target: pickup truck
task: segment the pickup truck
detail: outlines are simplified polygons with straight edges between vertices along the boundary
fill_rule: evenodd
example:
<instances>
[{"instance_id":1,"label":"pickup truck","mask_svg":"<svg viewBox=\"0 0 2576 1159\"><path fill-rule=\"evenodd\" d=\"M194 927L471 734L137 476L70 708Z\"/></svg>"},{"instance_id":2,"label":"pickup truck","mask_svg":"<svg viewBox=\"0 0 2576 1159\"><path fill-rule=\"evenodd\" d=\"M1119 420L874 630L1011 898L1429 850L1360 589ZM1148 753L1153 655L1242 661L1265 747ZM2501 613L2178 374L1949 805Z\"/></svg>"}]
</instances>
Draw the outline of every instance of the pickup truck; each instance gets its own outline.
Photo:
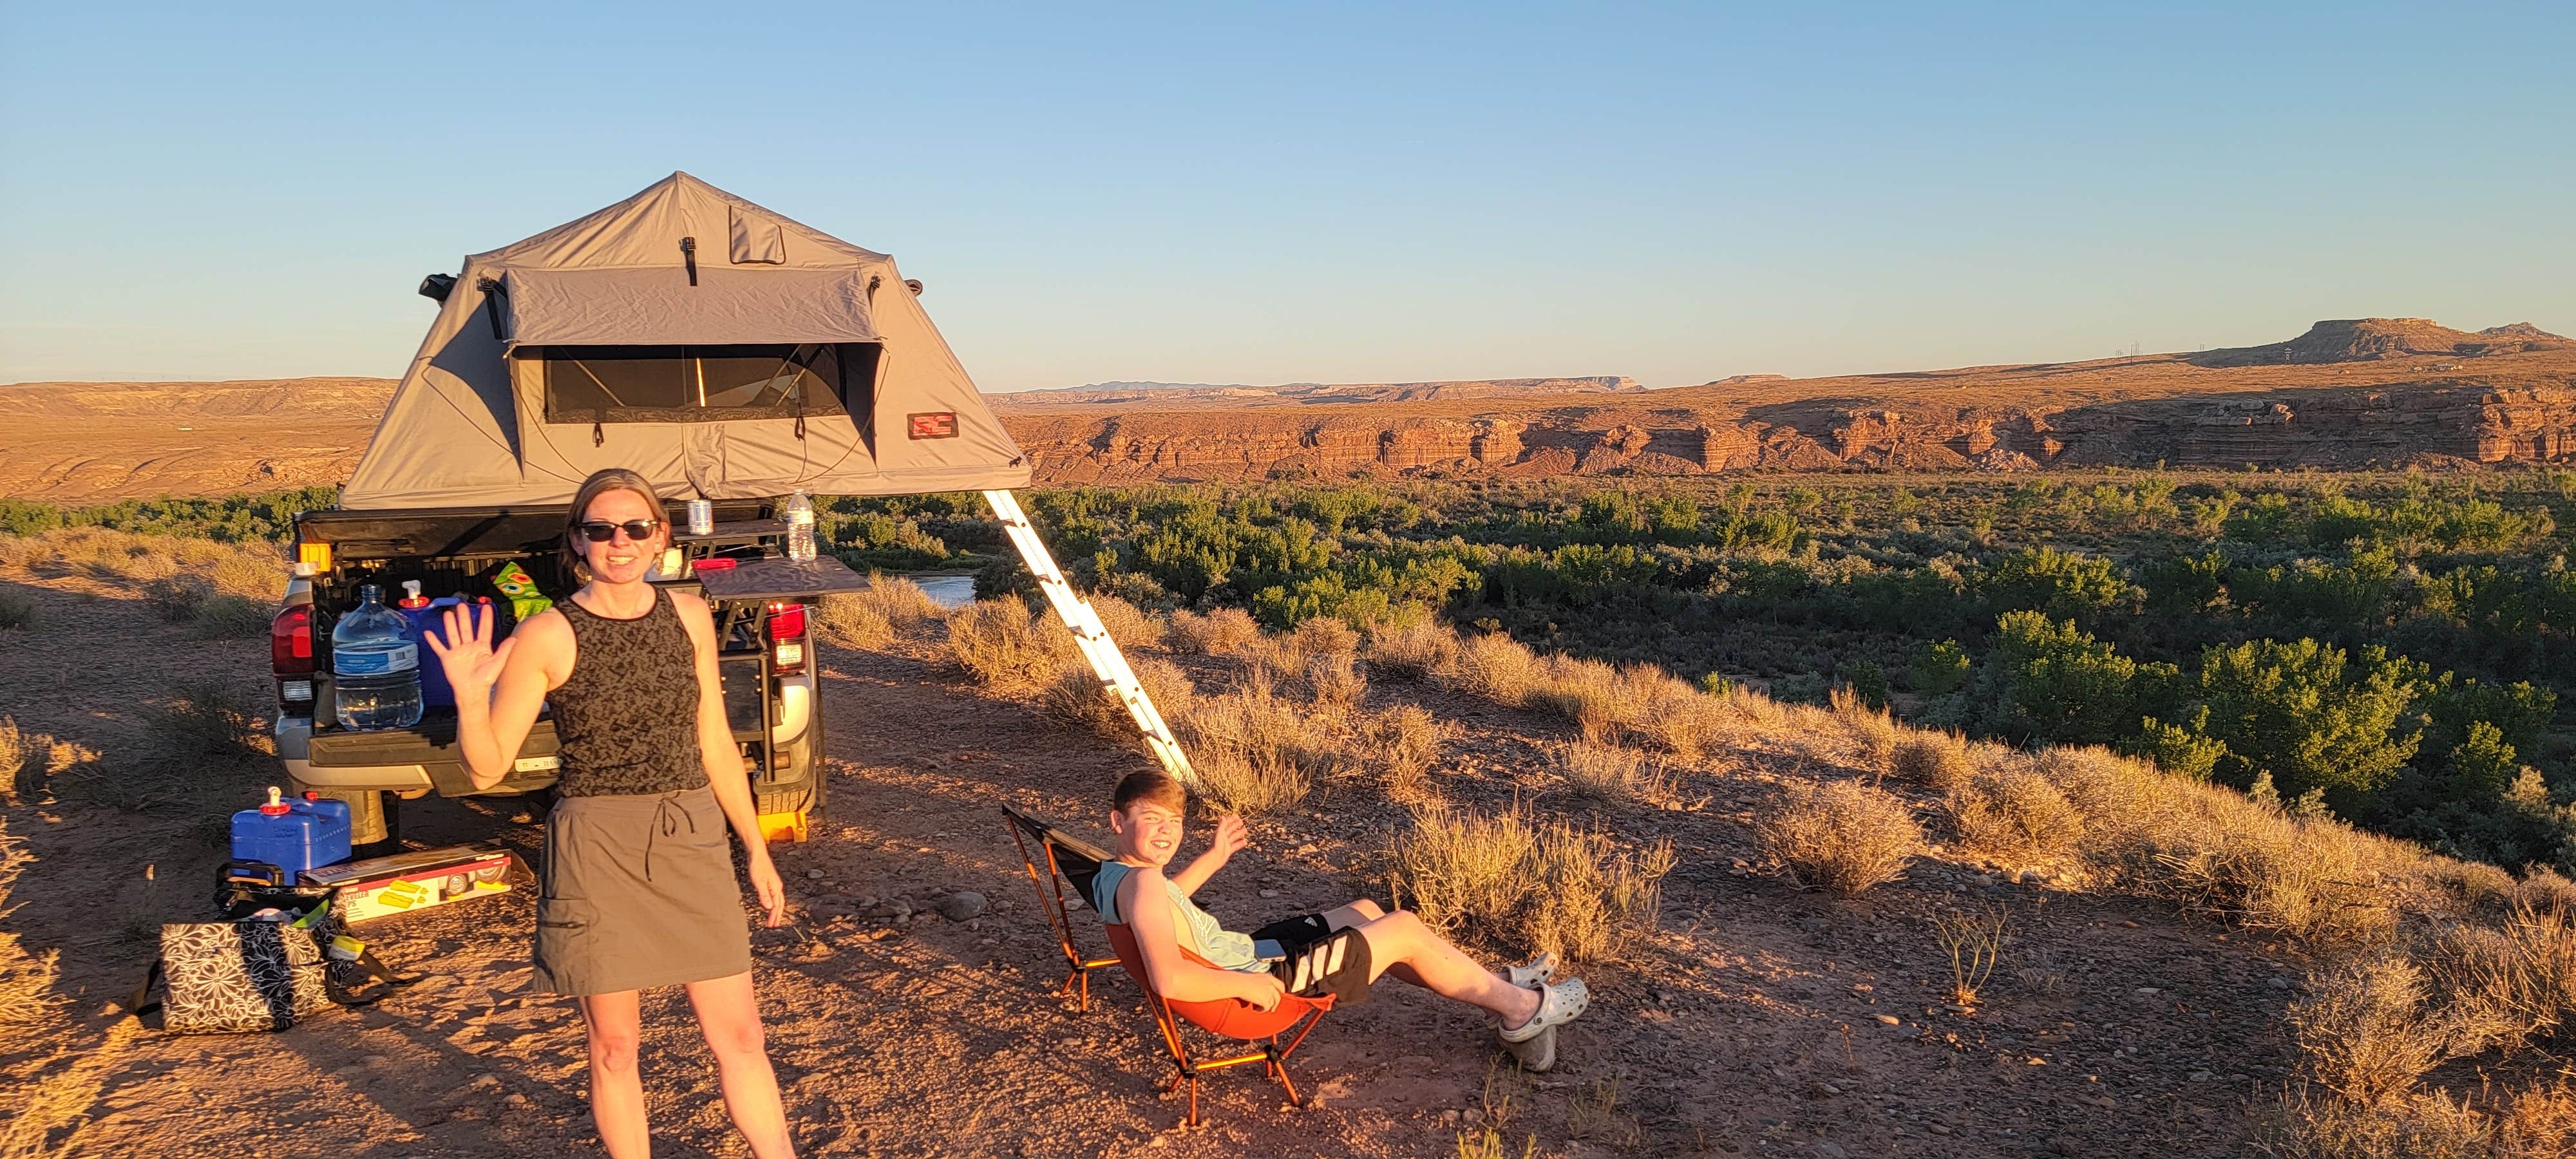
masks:
<instances>
[{"instance_id":1,"label":"pickup truck","mask_svg":"<svg viewBox=\"0 0 2576 1159\"><path fill-rule=\"evenodd\" d=\"M345 728L332 715L330 638L338 618L357 607L362 584L398 595L405 580L420 581L424 597L492 597L501 633L515 626L492 578L505 564L516 563L548 598L560 601L579 585L562 564L563 506L415 510L322 510L303 512L295 522L295 552L303 563L271 625L272 668L278 703L274 732L278 754L296 791L315 790L351 803L355 839L363 844L390 843L399 837L398 800L427 796L538 794L554 785L558 765L552 720L540 716L519 755L514 770L494 789L475 789L456 749L454 708L432 705L412 727L368 730ZM823 730L803 604L784 600L729 600L709 596L719 632L719 672L726 711L763 815L819 815L824 804ZM712 535L675 534L675 547L691 566L704 559L754 560L779 556L785 528L768 501L718 501ZM704 590L695 577L654 582L691 591Z\"/></svg>"}]
</instances>

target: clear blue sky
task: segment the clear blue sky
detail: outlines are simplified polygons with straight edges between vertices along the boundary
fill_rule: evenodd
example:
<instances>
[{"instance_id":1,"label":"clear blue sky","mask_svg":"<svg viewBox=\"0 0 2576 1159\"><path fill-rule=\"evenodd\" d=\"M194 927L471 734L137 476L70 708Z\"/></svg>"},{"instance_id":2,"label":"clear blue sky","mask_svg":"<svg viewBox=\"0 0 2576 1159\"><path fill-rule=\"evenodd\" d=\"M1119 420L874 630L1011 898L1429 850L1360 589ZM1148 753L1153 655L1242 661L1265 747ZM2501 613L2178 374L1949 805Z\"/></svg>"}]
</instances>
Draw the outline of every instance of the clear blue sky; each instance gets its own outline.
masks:
<instances>
[{"instance_id":1,"label":"clear blue sky","mask_svg":"<svg viewBox=\"0 0 2576 1159\"><path fill-rule=\"evenodd\" d=\"M399 374L433 311L411 291L419 276L615 201L677 168L899 260L978 381L996 391L1122 379L1260 383L1613 373L1667 386L1751 371L1807 374L2081 357L2279 340L2322 317L2412 314L2471 329L2521 319L2576 333L2576 23L2564 6L2280 5L1844 6L1123 8L814 4L413 4L80 5L6 0L0 18L0 379Z\"/></svg>"}]
</instances>

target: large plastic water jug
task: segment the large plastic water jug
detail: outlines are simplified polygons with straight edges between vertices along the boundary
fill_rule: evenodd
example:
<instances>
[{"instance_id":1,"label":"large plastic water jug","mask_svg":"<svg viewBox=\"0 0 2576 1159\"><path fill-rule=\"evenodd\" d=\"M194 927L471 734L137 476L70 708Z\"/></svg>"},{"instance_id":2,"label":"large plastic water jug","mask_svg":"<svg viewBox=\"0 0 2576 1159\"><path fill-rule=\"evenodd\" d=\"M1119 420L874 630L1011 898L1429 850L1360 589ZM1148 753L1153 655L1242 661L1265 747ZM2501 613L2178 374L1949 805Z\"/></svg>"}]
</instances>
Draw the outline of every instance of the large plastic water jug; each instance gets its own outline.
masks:
<instances>
[{"instance_id":1,"label":"large plastic water jug","mask_svg":"<svg viewBox=\"0 0 2576 1159\"><path fill-rule=\"evenodd\" d=\"M358 730L407 727L417 723L424 710L419 668L420 647L406 617L383 604L379 587L365 584L360 590L361 606L340 618L331 635L336 715L342 727Z\"/></svg>"},{"instance_id":2,"label":"large plastic water jug","mask_svg":"<svg viewBox=\"0 0 2576 1159\"><path fill-rule=\"evenodd\" d=\"M350 810L346 802L312 795L297 801L282 800L279 788L270 787L267 804L236 812L231 819L231 847L233 860L259 862L279 867L289 884L299 871L349 860L352 851Z\"/></svg>"}]
</instances>

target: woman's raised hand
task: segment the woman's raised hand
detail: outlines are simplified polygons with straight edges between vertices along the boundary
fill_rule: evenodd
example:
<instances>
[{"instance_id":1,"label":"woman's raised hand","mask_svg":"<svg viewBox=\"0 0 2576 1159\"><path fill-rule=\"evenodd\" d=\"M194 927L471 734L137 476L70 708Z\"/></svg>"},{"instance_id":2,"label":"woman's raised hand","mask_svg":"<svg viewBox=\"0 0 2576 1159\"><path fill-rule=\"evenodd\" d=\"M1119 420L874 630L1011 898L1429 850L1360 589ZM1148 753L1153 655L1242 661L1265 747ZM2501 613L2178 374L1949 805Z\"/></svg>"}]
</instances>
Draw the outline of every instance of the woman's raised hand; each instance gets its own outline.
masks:
<instances>
[{"instance_id":1,"label":"woman's raised hand","mask_svg":"<svg viewBox=\"0 0 2576 1159\"><path fill-rule=\"evenodd\" d=\"M516 640L505 640L495 649L491 637L498 610L485 605L478 617L475 606L457 605L445 610L443 631L423 633L423 640L440 662L450 684L461 701L470 696L480 703L487 703Z\"/></svg>"}]
</instances>

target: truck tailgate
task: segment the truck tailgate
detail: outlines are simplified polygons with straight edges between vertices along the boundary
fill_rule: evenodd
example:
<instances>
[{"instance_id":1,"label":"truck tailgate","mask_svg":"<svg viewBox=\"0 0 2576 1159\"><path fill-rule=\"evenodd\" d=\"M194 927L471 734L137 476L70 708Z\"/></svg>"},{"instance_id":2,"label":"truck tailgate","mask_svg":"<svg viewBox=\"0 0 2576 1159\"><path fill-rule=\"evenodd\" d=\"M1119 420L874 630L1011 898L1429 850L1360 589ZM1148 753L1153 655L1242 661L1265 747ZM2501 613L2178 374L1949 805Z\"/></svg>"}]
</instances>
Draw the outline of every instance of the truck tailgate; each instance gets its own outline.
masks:
<instances>
[{"instance_id":1,"label":"truck tailgate","mask_svg":"<svg viewBox=\"0 0 2576 1159\"><path fill-rule=\"evenodd\" d=\"M452 716L428 716L411 728L358 731L335 729L314 732L310 740L309 761L317 768L422 765L441 795L455 796L483 792L515 792L541 788L556 780L558 741L551 719L535 721L513 771L491 790L476 790L465 772L462 753L456 744L456 722Z\"/></svg>"}]
</instances>

